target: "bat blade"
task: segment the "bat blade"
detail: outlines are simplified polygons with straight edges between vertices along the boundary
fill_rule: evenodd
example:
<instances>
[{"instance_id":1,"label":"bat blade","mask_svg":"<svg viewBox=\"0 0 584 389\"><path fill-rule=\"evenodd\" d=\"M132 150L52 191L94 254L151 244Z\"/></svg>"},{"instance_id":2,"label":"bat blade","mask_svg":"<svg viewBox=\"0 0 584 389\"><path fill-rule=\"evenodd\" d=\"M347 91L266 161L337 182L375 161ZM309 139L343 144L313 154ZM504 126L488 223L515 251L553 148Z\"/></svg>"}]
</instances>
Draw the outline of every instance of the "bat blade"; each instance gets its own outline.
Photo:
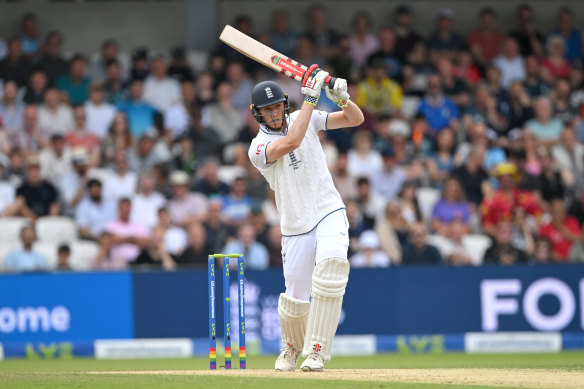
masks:
<instances>
[{"instance_id":1,"label":"bat blade","mask_svg":"<svg viewBox=\"0 0 584 389\"><path fill-rule=\"evenodd\" d=\"M306 73L307 67L246 35L238 30L227 24L220 35L219 39L234 49L254 60L278 72L298 81L302 81L305 71ZM325 81L325 84L332 88L336 80L334 77L328 76Z\"/></svg>"},{"instance_id":2,"label":"bat blade","mask_svg":"<svg viewBox=\"0 0 584 389\"><path fill-rule=\"evenodd\" d=\"M304 74L307 69L304 65L300 64L284 55L246 35L229 25L226 25L223 30L219 38L223 42L248 57L274 70L297 80L301 81Z\"/></svg>"}]
</instances>

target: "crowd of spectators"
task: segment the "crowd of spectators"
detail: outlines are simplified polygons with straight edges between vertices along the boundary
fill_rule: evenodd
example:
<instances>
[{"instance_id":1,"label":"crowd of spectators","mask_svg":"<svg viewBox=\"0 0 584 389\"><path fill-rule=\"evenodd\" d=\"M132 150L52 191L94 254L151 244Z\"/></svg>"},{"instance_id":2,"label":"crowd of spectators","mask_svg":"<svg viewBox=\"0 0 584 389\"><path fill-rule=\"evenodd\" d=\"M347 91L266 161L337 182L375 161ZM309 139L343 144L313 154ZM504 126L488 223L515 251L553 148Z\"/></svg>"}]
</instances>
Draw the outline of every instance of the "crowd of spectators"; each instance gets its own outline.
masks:
<instances>
[{"instance_id":1,"label":"crowd of spectators","mask_svg":"<svg viewBox=\"0 0 584 389\"><path fill-rule=\"evenodd\" d=\"M366 114L363 126L320 133L330 172L345 202L350 223L350 259L354 267L426 264L530 263L584 261L584 65L582 61L582 39L570 9L558 9L556 28L540 32L533 10L527 5L518 6L516 25L509 31L501 31L493 8L481 9L473 31L458 31L455 13L445 8L436 12L434 32L425 37L416 32L412 9L402 4L379 30L374 30L368 12L354 14L350 35L341 35L327 24L326 11L321 5L310 8L310 28L304 34L292 27L285 11L275 11L269 27L242 15L233 22L237 29L306 64L317 63L332 74L348 79L350 95ZM281 232L273 193L247 158L247 150L259 127L248 110L253 83L272 77L284 87L293 110L303 103L298 83L272 72L223 44L210 53L205 68L195 69L188 60L188 51L177 46L168 55L153 53L147 47L129 48L130 56L112 39L105 40L97 53L63 54L64 36L57 30L41 35L42 20L29 13L22 18L21 31L0 42L0 212L3 217L25 217L30 223L21 232L22 248L11 252L3 262L4 270L46 269L47 263L34 249L36 220L61 214L75 221L80 238L98 242L99 254L88 260L94 269L120 269L135 266L157 266L170 271L178 266L205 266L208 253L245 253L250 270L281 266ZM67 269L68 246L59 246L59 269ZM479 259L471 237L489 238ZM331 112L337 107L323 96L317 108ZM421 192L435 194L431 203L421 197Z\"/></svg>"}]
</instances>

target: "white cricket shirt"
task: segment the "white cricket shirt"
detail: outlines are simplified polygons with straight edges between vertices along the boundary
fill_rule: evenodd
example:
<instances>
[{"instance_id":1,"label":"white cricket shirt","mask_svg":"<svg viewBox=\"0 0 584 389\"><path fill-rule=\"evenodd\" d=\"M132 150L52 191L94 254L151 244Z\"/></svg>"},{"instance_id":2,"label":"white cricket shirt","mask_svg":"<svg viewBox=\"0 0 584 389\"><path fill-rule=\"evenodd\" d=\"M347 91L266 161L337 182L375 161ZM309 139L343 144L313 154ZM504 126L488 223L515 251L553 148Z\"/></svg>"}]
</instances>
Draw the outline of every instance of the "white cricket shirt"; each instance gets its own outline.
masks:
<instances>
[{"instance_id":1,"label":"white cricket shirt","mask_svg":"<svg viewBox=\"0 0 584 389\"><path fill-rule=\"evenodd\" d=\"M286 236L300 235L308 232L315 228L321 220L329 214L345 207L340 195L336 189L326 163L325 155L318 138L318 131L326 130L327 112L314 110L304 138L299 148L275 161L267 164L266 151L269 145L286 135L282 133L271 132L261 125L257 136L253 139L248 154L252 163L261 173L275 192L276 205L280 214L282 234ZM300 111L294 111L287 119L287 128L291 128Z\"/></svg>"}]
</instances>

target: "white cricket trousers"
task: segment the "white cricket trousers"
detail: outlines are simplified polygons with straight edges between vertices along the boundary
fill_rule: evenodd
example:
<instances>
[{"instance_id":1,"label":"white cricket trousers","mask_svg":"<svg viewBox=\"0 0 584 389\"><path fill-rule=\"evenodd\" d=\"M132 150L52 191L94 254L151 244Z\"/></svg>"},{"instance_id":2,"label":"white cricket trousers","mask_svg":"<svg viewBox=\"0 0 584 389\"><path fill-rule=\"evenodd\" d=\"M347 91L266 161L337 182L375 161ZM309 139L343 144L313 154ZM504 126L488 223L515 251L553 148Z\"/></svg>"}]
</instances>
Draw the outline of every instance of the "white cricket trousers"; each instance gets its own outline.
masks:
<instances>
[{"instance_id":1,"label":"white cricket trousers","mask_svg":"<svg viewBox=\"0 0 584 389\"><path fill-rule=\"evenodd\" d=\"M346 215L345 209L339 209L326 216L315 228L306 234L291 236L283 236L282 243L283 269L285 280L286 294L297 299L308 301L311 294L312 282L312 276L315 263L327 258L335 257L346 258L349 245L348 229L349 225Z\"/></svg>"}]
</instances>

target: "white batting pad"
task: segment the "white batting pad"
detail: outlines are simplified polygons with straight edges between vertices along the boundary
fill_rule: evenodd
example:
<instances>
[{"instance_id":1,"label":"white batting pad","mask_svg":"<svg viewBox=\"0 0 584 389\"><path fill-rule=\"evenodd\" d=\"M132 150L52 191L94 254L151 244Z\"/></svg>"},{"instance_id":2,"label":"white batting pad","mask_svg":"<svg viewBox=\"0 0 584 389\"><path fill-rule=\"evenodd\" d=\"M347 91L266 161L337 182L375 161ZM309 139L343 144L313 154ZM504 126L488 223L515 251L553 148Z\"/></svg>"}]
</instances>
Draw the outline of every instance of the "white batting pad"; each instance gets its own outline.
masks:
<instances>
[{"instance_id":1,"label":"white batting pad","mask_svg":"<svg viewBox=\"0 0 584 389\"><path fill-rule=\"evenodd\" d=\"M313 274L312 281L312 297L305 338L304 343L303 356L305 357L313 352L317 352L323 357L324 361L330 360L330 353L334 336L337 328L340 316L343 298L350 268L349 261L343 258L334 257L325 259L316 264Z\"/></svg>"},{"instance_id":2,"label":"white batting pad","mask_svg":"<svg viewBox=\"0 0 584 389\"><path fill-rule=\"evenodd\" d=\"M292 297L284 293L281 293L279 298L278 309L280 319L282 336L282 342L285 344L289 344L300 353L303 347L310 304L308 301L300 300Z\"/></svg>"}]
</instances>

